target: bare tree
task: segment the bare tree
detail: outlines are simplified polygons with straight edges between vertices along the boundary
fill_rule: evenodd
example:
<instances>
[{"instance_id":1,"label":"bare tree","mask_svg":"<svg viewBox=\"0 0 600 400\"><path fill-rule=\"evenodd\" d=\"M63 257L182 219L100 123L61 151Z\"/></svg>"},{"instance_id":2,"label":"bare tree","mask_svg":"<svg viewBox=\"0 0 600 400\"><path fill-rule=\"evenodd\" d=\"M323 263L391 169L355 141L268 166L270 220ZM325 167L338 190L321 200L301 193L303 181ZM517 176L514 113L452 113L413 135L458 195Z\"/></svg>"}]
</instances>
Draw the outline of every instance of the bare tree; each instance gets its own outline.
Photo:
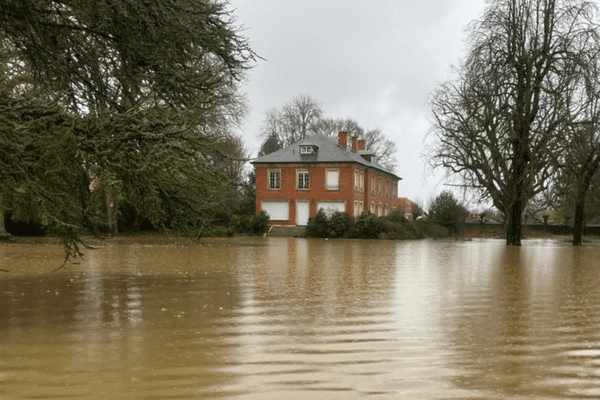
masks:
<instances>
[{"instance_id":1,"label":"bare tree","mask_svg":"<svg viewBox=\"0 0 600 400\"><path fill-rule=\"evenodd\" d=\"M319 103L307 95L299 95L283 106L281 110L271 109L267 111L261 131L261 136L264 140L263 146L270 142L269 148L276 148L286 147L306 137L317 133L336 137L341 130L348 134L349 145L352 136L361 137L366 140L366 148L374 153L378 163L392 171L396 169L396 161L395 157L396 149L395 143L385 137L382 131L378 128L366 131L358 122L350 118L338 118L324 117ZM278 138L278 146L273 146L274 138Z\"/></svg>"},{"instance_id":2,"label":"bare tree","mask_svg":"<svg viewBox=\"0 0 600 400\"><path fill-rule=\"evenodd\" d=\"M600 169L600 84L598 80L600 76L600 60L597 53L591 53L586 69L576 76L578 84L570 93L570 100L567 107L570 122L564 131L562 147L556 156L557 173L555 179L555 193L559 198L562 207L572 208L574 216L573 245L581 245L585 221L585 208L589 191Z\"/></svg>"},{"instance_id":3,"label":"bare tree","mask_svg":"<svg viewBox=\"0 0 600 400\"><path fill-rule=\"evenodd\" d=\"M365 138L365 142L366 148L375 154L377 162L393 172L396 168L397 161L395 157L396 149L395 143L388 139L379 128L366 130L360 126L358 122L350 118L322 118L317 124L316 128L318 132L327 135L336 136L341 131L346 132L348 137L349 142L353 136Z\"/></svg>"},{"instance_id":4,"label":"bare tree","mask_svg":"<svg viewBox=\"0 0 600 400\"><path fill-rule=\"evenodd\" d=\"M321 105L309 95L302 94L295 97L290 101L283 105L281 109L271 109L267 112L266 117L261 130L261 135L265 140L272 135L277 135L281 144L285 147L312 134L316 133L316 125L322 115Z\"/></svg>"},{"instance_id":5,"label":"bare tree","mask_svg":"<svg viewBox=\"0 0 600 400\"><path fill-rule=\"evenodd\" d=\"M506 245L520 245L522 233L522 214L529 199L547 187L552 170L551 159L559 138L568 122L567 99L573 84L574 65L582 67L587 53L595 49L595 28L591 21L596 7L584 0L502 0L488 3L482 19L470 25L469 53L459 70L458 80L444 84L434 93L431 103L434 117L433 133L435 142L432 156L432 165L445 167L450 174L456 176L462 185L478 190L507 216Z\"/></svg>"},{"instance_id":6,"label":"bare tree","mask_svg":"<svg viewBox=\"0 0 600 400\"><path fill-rule=\"evenodd\" d=\"M358 122L350 118L334 118L329 117L325 118L321 118L318 122L316 128L319 133L326 135L333 136L337 136L340 131L346 132L348 137L348 141L347 145L350 145L350 141L352 136L364 136L364 130L358 123Z\"/></svg>"},{"instance_id":7,"label":"bare tree","mask_svg":"<svg viewBox=\"0 0 600 400\"><path fill-rule=\"evenodd\" d=\"M379 128L378 128L364 132L364 137L366 140L366 148L373 152L376 156L377 163L379 163L391 171L396 170L397 161L395 157L396 149L395 143L388 139Z\"/></svg>"}]
</instances>

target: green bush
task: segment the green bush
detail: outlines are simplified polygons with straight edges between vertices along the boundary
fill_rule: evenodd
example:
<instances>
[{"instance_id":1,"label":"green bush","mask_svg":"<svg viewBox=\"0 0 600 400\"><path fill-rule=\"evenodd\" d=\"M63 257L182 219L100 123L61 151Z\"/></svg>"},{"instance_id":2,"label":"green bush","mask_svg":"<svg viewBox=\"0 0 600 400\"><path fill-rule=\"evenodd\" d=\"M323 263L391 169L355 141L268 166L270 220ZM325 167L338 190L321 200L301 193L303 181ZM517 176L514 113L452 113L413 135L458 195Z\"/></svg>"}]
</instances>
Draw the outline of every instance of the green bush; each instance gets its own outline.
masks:
<instances>
[{"instance_id":1,"label":"green bush","mask_svg":"<svg viewBox=\"0 0 600 400\"><path fill-rule=\"evenodd\" d=\"M425 237L437 237L448 236L447 229L430 221L409 221L399 212L394 212L384 217L378 217L365 210L356 220L344 212L335 212L329 218L323 210L319 210L314 217L310 217L307 226L307 236L321 238L332 238L353 237L363 239L373 239L384 237L393 240L400 240L419 239Z\"/></svg>"},{"instance_id":2,"label":"green bush","mask_svg":"<svg viewBox=\"0 0 600 400\"><path fill-rule=\"evenodd\" d=\"M400 210L393 210L389 215L384 217L387 220L393 222L399 223L403 223L407 222L407 220L404 215Z\"/></svg>"},{"instance_id":3,"label":"green bush","mask_svg":"<svg viewBox=\"0 0 600 400\"><path fill-rule=\"evenodd\" d=\"M261 235L267 232L269 227L269 216L263 211L261 211L257 214L234 215L231 221L230 230L232 233L252 235Z\"/></svg>"},{"instance_id":4,"label":"green bush","mask_svg":"<svg viewBox=\"0 0 600 400\"><path fill-rule=\"evenodd\" d=\"M382 227L378 220L376 216L367 211L365 211L356 219L355 224L355 228L357 237L363 239L371 239L378 238L380 233L381 233Z\"/></svg>"},{"instance_id":5,"label":"green bush","mask_svg":"<svg viewBox=\"0 0 600 400\"><path fill-rule=\"evenodd\" d=\"M230 229L224 227L216 226L212 226L208 228L203 232L203 237L229 237L233 236L233 231Z\"/></svg>"},{"instance_id":6,"label":"green bush","mask_svg":"<svg viewBox=\"0 0 600 400\"><path fill-rule=\"evenodd\" d=\"M308 237L322 238L326 238L330 236L331 231L328 217L323 209L319 209L315 216L309 218L306 229L306 233Z\"/></svg>"},{"instance_id":7,"label":"green bush","mask_svg":"<svg viewBox=\"0 0 600 400\"><path fill-rule=\"evenodd\" d=\"M354 233L354 221L352 217L345 212L336 211L329 218L323 209L319 209L317 213L314 217L310 217L307 224L306 233L308 237L325 238L336 238L351 237Z\"/></svg>"},{"instance_id":8,"label":"green bush","mask_svg":"<svg viewBox=\"0 0 600 400\"><path fill-rule=\"evenodd\" d=\"M440 237L445 237L449 235L448 229L431 221L425 220L414 221L414 225L421 231L424 236L435 238Z\"/></svg>"},{"instance_id":9,"label":"green bush","mask_svg":"<svg viewBox=\"0 0 600 400\"><path fill-rule=\"evenodd\" d=\"M414 230L409 223L405 222L397 222L391 221L385 217L377 219L377 223L380 228L380 236L382 235L386 238L393 240L398 240L415 239L416 237Z\"/></svg>"},{"instance_id":10,"label":"green bush","mask_svg":"<svg viewBox=\"0 0 600 400\"><path fill-rule=\"evenodd\" d=\"M329 221L330 237L335 238L348 237L351 231L353 231L354 226L354 222L352 217L348 213L336 211L330 216Z\"/></svg>"}]
</instances>

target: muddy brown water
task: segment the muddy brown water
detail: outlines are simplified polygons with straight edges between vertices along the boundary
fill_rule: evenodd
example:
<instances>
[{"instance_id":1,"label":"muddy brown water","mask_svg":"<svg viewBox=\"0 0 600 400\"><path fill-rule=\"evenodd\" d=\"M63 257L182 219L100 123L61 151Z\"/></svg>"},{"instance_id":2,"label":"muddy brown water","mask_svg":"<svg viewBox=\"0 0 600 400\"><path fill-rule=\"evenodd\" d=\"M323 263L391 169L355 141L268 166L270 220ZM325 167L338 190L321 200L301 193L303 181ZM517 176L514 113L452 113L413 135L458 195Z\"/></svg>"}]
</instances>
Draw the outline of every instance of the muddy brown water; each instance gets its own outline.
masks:
<instances>
[{"instance_id":1,"label":"muddy brown water","mask_svg":"<svg viewBox=\"0 0 600 400\"><path fill-rule=\"evenodd\" d=\"M505 247L502 240L392 242L388 241L315 240L290 238L213 239L202 244L130 244L108 243L88 253L82 263L51 272L61 263L62 253L58 244L0 244L0 268L11 270L0 274L0 399L188 399L209 398L242 399L564 399L600 398L600 246L592 245L576 248L556 240L529 240L520 248Z\"/></svg>"}]
</instances>

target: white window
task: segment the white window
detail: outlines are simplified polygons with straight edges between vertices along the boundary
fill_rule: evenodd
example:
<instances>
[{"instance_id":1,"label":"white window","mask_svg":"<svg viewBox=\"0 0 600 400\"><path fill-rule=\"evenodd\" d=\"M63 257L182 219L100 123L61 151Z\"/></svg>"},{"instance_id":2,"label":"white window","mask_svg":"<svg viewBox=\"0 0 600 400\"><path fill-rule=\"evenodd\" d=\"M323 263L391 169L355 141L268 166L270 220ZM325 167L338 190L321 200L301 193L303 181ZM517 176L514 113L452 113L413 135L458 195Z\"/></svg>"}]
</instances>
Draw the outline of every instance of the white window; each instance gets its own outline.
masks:
<instances>
[{"instance_id":1,"label":"white window","mask_svg":"<svg viewBox=\"0 0 600 400\"><path fill-rule=\"evenodd\" d=\"M289 203L286 201L263 201L261 205L261 209L269 216L271 220L276 221L285 221L289 220Z\"/></svg>"},{"instance_id":2,"label":"white window","mask_svg":"<svg viewBox=\"0 0 600 400\"><path fill-rule=\"evenodd\" d=\"M354 216L357 217L361 215L363 211L363 202L357 201L355 201L354 204Z\"/></svg>"},{"instance_id":3,"label":"white window","mask_svg":"<svg viewBox=\"0 0 600 400\"><path fill-rule=\"evenodd\" d=\"M339 170L326 170L326 189L329 190L339 190Z\"/></svg>"},{"instance_id":4,"label":"white window","mask_svg":"<svg viewBox=\"0 0 600 400\"><path fill-rule=\"evenodd\" d=\"M268 188L271 190L279 190L281 187L281 171L279 170L269 170L269 175Z\"/></svg>"},{"instance_id":5,"label":"white window","mask_svg":"<svg viewBox=\"0 0 600 400\"><path fill-rule=\"evenodd\" d=\"M370 210L371 214L374 214L375 216L375 203L373 202L371 202Z\"/></svg>"},{"instance_id":6,"label":"white window","mask_svg":"<svg viewBox=\"0 0 600 400\"><path fill-rule=\"evenodd\" d=\"M314 152L314 148L313 146L305 145L301 145L300 148L300 153L303 154L313 154Z\"/></svg>"},{"instance_id":7,"label":"white window","mask_svg":"<svg viewBox=\"0 0 600 400\"><path fill-rule=\"evenodd\" d=\"M317 210L322 209L323 209L328 216L331 216L335 211L344 212L346 211L345 201L319 201L317 204Z\"/></svg>"},{"instance_id":8,"label":"white window","mask_svg":"<svg viewBox=\"0 0 600 400\"><path fill-rule=\"evenodd\" d=\"M298 170L297 173L297 188L300 190L307 190L310 188L309 173L307 170Z\"/></svg>"},{"instance_id":9,"label":"white window","mask_svg":"<svg viewBox=\"0 0 600 400\"><path fill-rule=\"evenodd\" d=\"M355 171L354 178L354 187L355 191L363 192L364 190L364 172L360 171Z\"/></svg>"}]
</instances>

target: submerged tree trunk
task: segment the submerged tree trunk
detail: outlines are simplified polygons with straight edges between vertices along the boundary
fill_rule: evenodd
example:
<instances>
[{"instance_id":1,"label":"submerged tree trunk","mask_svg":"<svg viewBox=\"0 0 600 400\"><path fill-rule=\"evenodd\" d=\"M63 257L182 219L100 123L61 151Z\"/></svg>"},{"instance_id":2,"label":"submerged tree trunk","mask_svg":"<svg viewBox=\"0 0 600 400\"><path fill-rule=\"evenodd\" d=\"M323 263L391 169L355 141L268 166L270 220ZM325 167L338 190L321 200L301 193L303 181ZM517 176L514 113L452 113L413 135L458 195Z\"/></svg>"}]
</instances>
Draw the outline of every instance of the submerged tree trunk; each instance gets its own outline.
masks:
<instances>
[{"instance_id":1,"label":"submerged tree trunk","mask_svg":"<svg viewBox=\"0 0 600 400\"><path fill-rule=\"evenodd\" d=\"M106 194L106 201L107 223L108 228L110 236L114 236L118 234L117 217L117 212L118 208L117 199L115 193L107 189Z\"/></svg>"},{"instance_id":2,"label":"submerged tree trunk","mask_svg":"<svg viewBox=\"0 0 600 400\"><path fill-rule=\"evenodd\" d=\"M522 230L521 216L522 214L522 203L520 199L515 201L512 205L509 210L508 217L508 224L506 232L506 246L521 246Z\"/></svg>"},{"instance_id":3,"label":"submerged tree trunk","mask_svg":"<svg viewBox=\"0 0 600 400\"><path fill-rule=\"evenodd\" d=\"M5 228L5 222L4 209L2 205L2 197L0 197L0 237L8 236L9 235Z\"/></svg>"},{"instance_id":4,"label":"submerged tree trunk","mask_svg":"<svg viewBox=\"0 0 600 400\"><path fill-rule=\"evenodd\" d=\"M508 223L506 241L506 245L520 246L522 235L522 216L525 204L529 198L525 196L527 171L530 159L529 152L529 131L530 127L527 121L523 118L515 117L515 129L514 133L516 137L512 143L513 150L512 163L512 201L510 204L508 212ZM521 103L526 103L520 96Z\"/></svg>"},{"instance_id":5,"label":"submerged tree trunk","mask_svg":"<svg viewBox=\"0 0 600 400\"><path fill-rule=\"evenodd\" d=\"M585 218L584 213L586 196L590 186L593 177L596 173L600 158L592 158L592 160L585 165L590 167L583 173L582 179L578 184L575 202L574 218L573 237L573 246L579 246L582 244L582 240L585 223Z\"/></svg>"},{"instance_id":6,"label":"submerged tree trunk","mask_svg":"<svg viewBox=\"0 0 600 400\"><path fill-rule=\"evenodd\" d=\"M578 246L582 245L582 241L584 226L584 205L585 197L578 193L575 208L574 220L573 235L573 246Z\"/></svg>"}]
</instances>

